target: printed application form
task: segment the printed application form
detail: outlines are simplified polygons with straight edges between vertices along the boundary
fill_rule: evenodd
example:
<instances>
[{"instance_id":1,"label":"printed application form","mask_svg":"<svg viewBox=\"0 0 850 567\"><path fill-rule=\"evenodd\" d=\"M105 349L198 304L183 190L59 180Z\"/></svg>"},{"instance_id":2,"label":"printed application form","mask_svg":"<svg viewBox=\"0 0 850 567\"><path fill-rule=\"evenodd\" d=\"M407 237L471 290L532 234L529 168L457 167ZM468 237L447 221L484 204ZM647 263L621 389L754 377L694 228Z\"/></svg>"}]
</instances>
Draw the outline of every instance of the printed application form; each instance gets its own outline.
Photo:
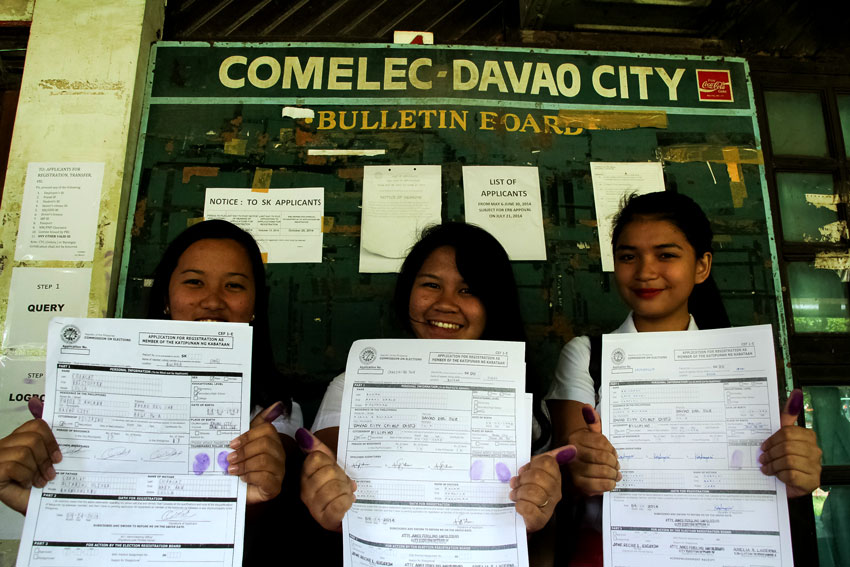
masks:
<instances>
[{"instance_id":1,"label":"printed application form","mask_svg":"<svg viewBox=\"0 0 850 567\"><path fill-rule=\"evenodd\" d=\"M613 492L605 493L603 507L603 540L605 567L657 565L793 566L785 484L759 471L760 444L781 427L772 332L769 325L698 331L604 335L602 353L602 430L617 451L623 477Z\"/></svg>"},{"instance_id":2,"label":"printed application form","mask_svg":"<svg viewBox=\"0 0 850 567\"><path fill-rule=\"evenodd\" d=\"M345 566L486 565L528 567L525 525L508 496L510 478L529 460L531 437L531 401L525 390L524 344L512 342L451 340L363 340L353 343L347 362L337 461L357 483L356 501L343 520L344 562Z\"/></svg>"},{"instance_id":3,"label":"printed application form","mask_svg":"<svg viewBox=\"0 0 850 567\"><path fill-rule=\"evenodd\" d=\"M247 324L150 320L55 318L49 323L44 418L50 424L64 457L56 466L57 477L43 489L32 489L18 556L17 566L52 566L83 562L90 566L115 563L241 565L247 484L226 474L229 441L248 429L252 330Z\"/></svg>"}]
</instances>

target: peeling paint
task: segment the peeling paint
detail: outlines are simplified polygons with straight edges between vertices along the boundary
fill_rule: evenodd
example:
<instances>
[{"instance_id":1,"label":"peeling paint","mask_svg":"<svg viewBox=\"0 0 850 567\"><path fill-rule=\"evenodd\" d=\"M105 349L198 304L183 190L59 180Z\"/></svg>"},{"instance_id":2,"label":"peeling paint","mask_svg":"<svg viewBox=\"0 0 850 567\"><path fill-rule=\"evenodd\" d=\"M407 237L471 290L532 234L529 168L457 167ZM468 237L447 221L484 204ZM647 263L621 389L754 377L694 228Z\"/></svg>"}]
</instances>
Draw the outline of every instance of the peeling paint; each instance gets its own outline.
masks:
<instances>
[{"instance_id":1,"label":"peeling paint","mask_svg":"<svg viewBox=\"0 0 850 567\"><path fill-rule=\"evenodd\" d=\"M322 219L321 233L328 233L333 231L335 221L335 217L329 216L323 216Z\"/></svg>"},{"instance_id":2,"label":"peeling paint","mask_svg":"<svg viewBox=\"0 0 850 567\"><path fill-rule=\"evenodd\" d=\"M824 241L831 242L840 242L844 237L844 239L848 238L848 226L846 221L842 220L830 223L818 228L819 231Z\"/></svg>"},{"instance_id":3,"label":"peeling paint","mask_svg":"<svg viewBox=\"0 0 850 567\"><path fill-rule=\"evenodd\" d=\"M683 144L683 145L661 146L656 151L657 157L664 161L679 163L694 162L733 163L752 165L760 165L764 163L761 150L752 147L742 146L730 146L699 144Z\"/></svg>"},{"instance_id":4,"label":"peeling paint","mask_svg":"<svg viewBox=\"0 0 850 567\"><path fill-rule=\"evenodd\" d=\"M334 225L330 232L337 234L342 234L359 235L361 230L361 225Z\"/></svg>"},{"instance_id":5,"label":"peeling paint","mask_svg":"<svg viewBox=\"0 0 850 567\"><path fill-rule=\"evenodd\" d=\"M256 168L253 178L252 185L252 192L258 192L267 193L270 188L273 170L268 168Z\"/></svg>"},{"instance_id":6,"label":"peeling paint","mask_svg":"<svg viewBox=\"0 0 850 567\"><path fill-rule=\"evenodd\" d=\"M580 225L581 224L590 227L597 227L598 225L597 221L592 219L583 219L578 221Z\"/></svg>"},{"instance_id":7,"label":"peeling paint","mask_svg":"<svg viewBox=\"0 0 850 567\"><path fill-rule=\"evenodd\" d=\"M816 255L814 262L814 268L819 269L844 270L850 269L850 250L839 252L821 252Z\"/></svg>"},{"instance_id":8,"label":"peeling paint","mask_svg":"<svg viewBox=\"0 0 850 567\"><path fill-rule=\"evenodd\" d=\"M315 112L313 109L305 108L293 107L287 106L282 109L281 116L296 119L315 119Z\"/></svg>"},{"instance_id":9,"label":"peeling paint","mask_svg":"<svg viewBox=\"0 0 850 567\"><path fill-rule=\"evenodd\" d=\"M141 234L141 230L144 225L146 208L147 202L147 198L143 198L138 200L135 210L131 232L133 236L138 236Z\"/></svg>"},{"instance_id":10,"label":"peeling paint","mask_svg":"<svg viewBox=\"0 0 850 567\"><path fill-rule=\"evenodd\" d=\"M38 82L38 87L46 90L63 91L71 91L75 94L98 94L97 91L119 91L123 90L124 86L122 82L118 81L111 82L107 81L90 80L80 81L70 81L63 79L43 79Z\"/></svg>"},{"instance_id":11,"label":"peeling paint","mask_svg":"<svg viewBox=\"0 0 850 567\"><path fill-rule=\"evenodd\" d=\"M837 212L837 204L844 202L848 202L847 198L841 195L831 194L818 194L806 193L805 198L806 202L818 208L825 208L834 212Z\"/></svg>"},{"instance_id":12,"label":"peeling paint","mask_svg":"<svg viewBox=\"0 0 850 567\"><path fill-rule=\"evenodd\" d=\"M188 183L192 176L213 177L217 176L219 172L219 167L201 166L192 166L190 167L184 167L182 175L182 183L184 184Z\"/></svg>"},{"instance_id":13,"label":"peeling paint","mask_svg":"<svg viewBox=\"0 0 850 567\"><path fill-rule=\"evenodd\" d=\"M247 146L247 140L235 138L225 142L223 150L225 154L236 155L245 155Z\"/></svg>"},{"instance_id":14,"label":"peeling paint","mask_svg":"<svg viewBox=\"0 0 850 567\"><path fill-rule=\"evenodd\" d=\"M567 128L574 129L603 130L620 130L640 128L655 128L666 129L668 125L667 114L663 111L604 111L560 110L558 117L558 125Z\"/></svg>"},{"instance_id":15,"label":"peeling paint","mask_svg":"<svg viewBox=\"0 0 850 567\"><path fill-rule=\"evenodd\" d=\"M576 244L579 249L589 249L591 245L586 242L580 242Z\"/></svg>"}]
</instances>

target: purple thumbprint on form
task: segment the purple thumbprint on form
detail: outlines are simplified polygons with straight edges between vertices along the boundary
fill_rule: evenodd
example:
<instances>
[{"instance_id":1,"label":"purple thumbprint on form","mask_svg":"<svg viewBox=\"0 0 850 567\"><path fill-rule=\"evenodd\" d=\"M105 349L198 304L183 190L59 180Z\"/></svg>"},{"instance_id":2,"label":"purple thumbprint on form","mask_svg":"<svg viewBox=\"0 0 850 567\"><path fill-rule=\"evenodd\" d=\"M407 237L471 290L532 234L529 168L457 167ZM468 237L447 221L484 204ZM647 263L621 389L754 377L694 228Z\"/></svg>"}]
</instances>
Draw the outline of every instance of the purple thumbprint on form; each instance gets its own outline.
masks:
<instances>
[{"instance_id":1,"label":"purple thumbprint on form","mask_svg":"<svg viewBox=\"0 0 850 567\"><path fill-rule=\"evenodd\" d=\"M195 456L193 466L193 470L196 475L201 475L209 468L210 464L210 458L208 454L204 453L200 453Z\"/></svg>"},{"instance_id":2,"label":"purple thumbprint on form","mask_svg":"<svg viewBox=\"0 0 850 567\"><path fill-rule=\"evenodd\" d=\"M229 453L228 451L222 451L218 453L217 460L220 469L226 474L229 466L229 461L228 463L227 457Z\"/></svg>"},{"instance_id":3,"label":"purple thumbprint on form","mask_svg":"<svg viewBox=\"0 0 850 567\"><path fill-rule=\"evenodd\" d=\"M508 482L512 476L509 467L505 464L501 462L498 462L495 467L496 474L498 478L502 482Z\"/></svg>"},{"instance_id":4,"label":"purple thumbprint on form","mask_svg":"<svg viewBox=\"0 0 850 567\"><path fill-rule=\"evenodd\" d=\"M733 468L742 468L743 464L743 453L739 450L734 450L731 456L730 465Z\"/></svg>"},{"instance_id":5,"label":"purple thumbprint on form","mask_svg":"<svg viewBox=\"0 0 850 567\"><path fill-rule=\"evenodd\" d=\"M484 464L481 460L474 460L470 468L470 480L480 480L482 476L483 472Z\"/></svg>"}]
</instances>

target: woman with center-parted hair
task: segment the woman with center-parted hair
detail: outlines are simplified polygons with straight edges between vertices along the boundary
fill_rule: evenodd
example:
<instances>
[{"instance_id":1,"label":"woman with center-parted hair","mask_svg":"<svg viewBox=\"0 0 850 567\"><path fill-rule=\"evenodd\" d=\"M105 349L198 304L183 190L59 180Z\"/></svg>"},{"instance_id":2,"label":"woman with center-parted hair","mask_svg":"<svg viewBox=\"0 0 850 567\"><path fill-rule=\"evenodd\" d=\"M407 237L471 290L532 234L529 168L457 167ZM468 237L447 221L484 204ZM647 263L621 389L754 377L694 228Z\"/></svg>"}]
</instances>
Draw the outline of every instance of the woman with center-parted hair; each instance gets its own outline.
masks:
<instances>
[{"instance_id":1,"label":"woman with center-parted hair","mask_svg":"<svg viewBox=\"0 0 850 567\"><path fill-rule=\"evenodd\" d=\"M507 253L494 237L482 229L468 224L447 222L425 230L406 258L399 274L392 304L398 323L408 334L421 339L476 339L526 342L514 275ZM329 386L313 425L314 436L304 429L298 430L296 437L301 448L307 452L301 478L301 497L314 518L324 529L340 531L343 516L355 501L356 484L336 462L336 451L345 374L334 379ZM510 495L529 532L540 530L549 520L556 504L561 498L559 465L570 461L575 456L575 447L566 446L535 457L511 479L509 474L504 479L512 488ZM528 364L525 389L535 394L532 448L539 451L548 443L550 427L548 418L542 409L538 376Z\"/></svg>"},{"instance_id":2,"label":"woman with center-parted hair","mask_svg":"<svg viewBox=\"0 0 850 567\"><path fill-rule=\"evenodd\" d=\"M263 556L262 548L276 541L270 527L278 529L281 516L277 513L283 500L297 501L298 470L301 459L292 437L303 422L300 407L291 399L288 382L275 367L270 344L268 317L268 292L262 259L258 246L250 234L225 220L209 220L189 227L170 243L155 271L148 309L148 318L188 321L247 322L253 327L251 403L253 411L249 430L233 440L230 445L233 451L226 456L227 474L235 475L248 484L245 563L249 564ZM41 403L31 400L30 407L35 417L0 441L0 501L25 514L31 486L42 487L57 476L53 464L61 461L61 451L47 423L41 419ZM286 475L287 466L291 462L295 470Z\"/></svg>"}]
</instances>

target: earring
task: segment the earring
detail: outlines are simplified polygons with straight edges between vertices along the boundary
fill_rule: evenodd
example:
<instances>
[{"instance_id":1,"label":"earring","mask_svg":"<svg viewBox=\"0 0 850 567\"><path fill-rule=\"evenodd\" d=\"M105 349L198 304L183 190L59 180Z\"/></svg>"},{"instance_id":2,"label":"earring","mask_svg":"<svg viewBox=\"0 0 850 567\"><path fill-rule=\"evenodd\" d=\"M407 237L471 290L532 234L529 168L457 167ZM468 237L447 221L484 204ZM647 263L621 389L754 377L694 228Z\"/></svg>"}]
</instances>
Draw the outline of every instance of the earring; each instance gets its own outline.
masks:
<instances>
[{"instance_id":1,"label":"earring","mask_svg":"<svg viewBox=\"0 0 850 567\"><path fill-rule=\"evenodd\" d=\"M169 315L170 313L170 307L171 306L167 305L163 308L163 314L165 315Z\"/></svg>"},{"instance_id":2,"label":"earring","mask_svg":"<svg viewBox=\"0 0 850 567\"><path fill-rule=\"evenodd\" d=\"M254 322L255 318L255 316L253 313L252 315L249 322Z\"/></svg>"}]
</instances>

